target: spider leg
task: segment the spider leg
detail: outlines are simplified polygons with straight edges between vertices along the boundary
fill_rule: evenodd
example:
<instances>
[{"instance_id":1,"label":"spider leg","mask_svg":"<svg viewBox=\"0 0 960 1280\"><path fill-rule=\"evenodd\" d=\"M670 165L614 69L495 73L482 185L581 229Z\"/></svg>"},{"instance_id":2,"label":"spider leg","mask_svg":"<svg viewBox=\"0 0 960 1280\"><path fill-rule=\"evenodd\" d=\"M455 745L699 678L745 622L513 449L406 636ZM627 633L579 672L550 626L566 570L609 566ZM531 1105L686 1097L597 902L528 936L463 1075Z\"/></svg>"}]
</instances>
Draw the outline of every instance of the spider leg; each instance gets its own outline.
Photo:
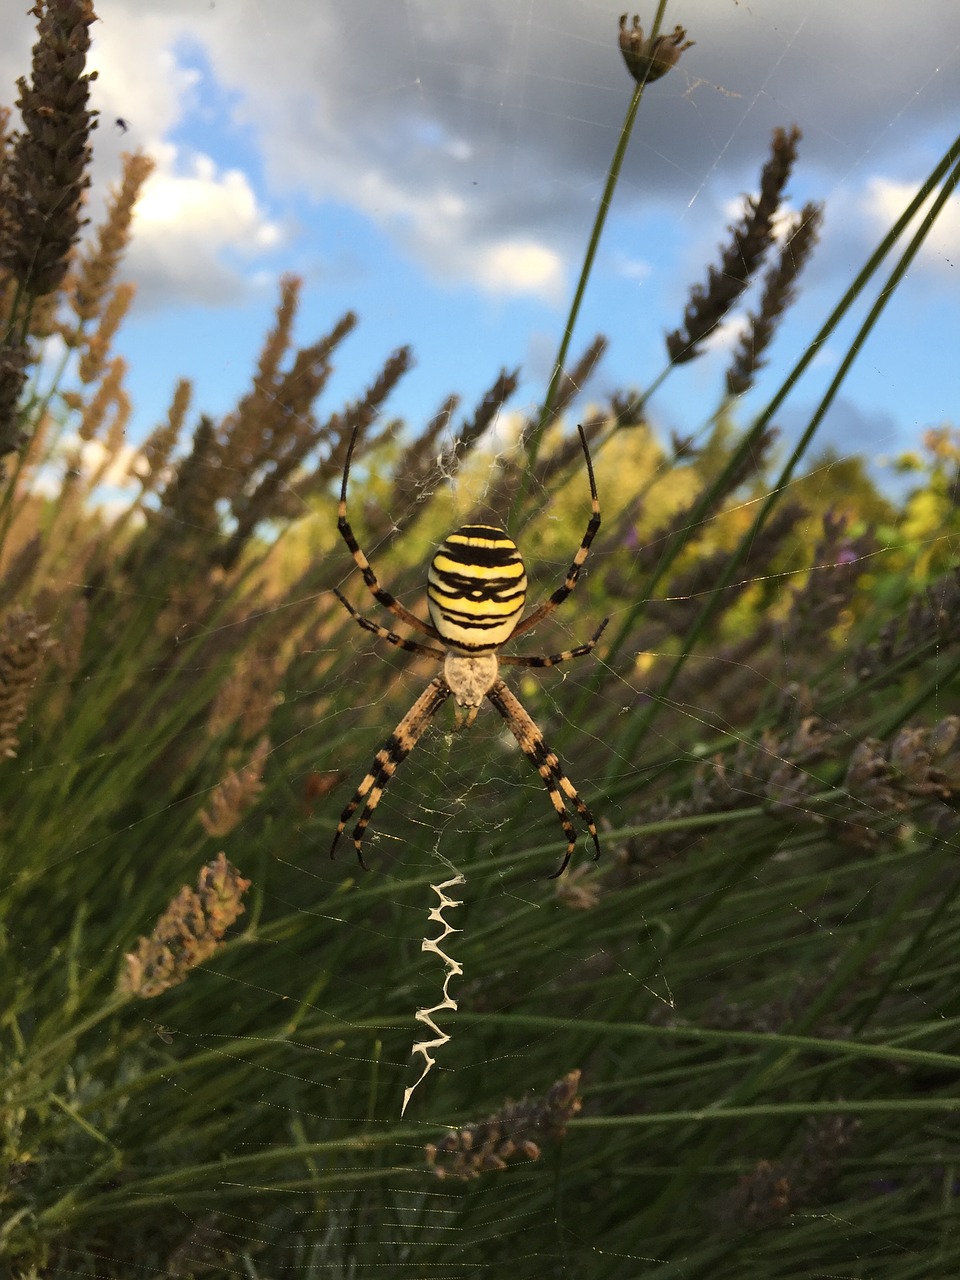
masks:
<instances>
[{"instance_id":1,"label":"spider leg","mask_svg":"<svg viewBox=\"0 0 960 1280\"><path fill-rule=\"evenodd\" d=\"M430 655L442 660L446 655L446 651L437 647L425 645L402 637L395 632L366 618L355 609L340 591L334 588L334 593L338 599L354 620L364 629L391 643L402 650Z\"/></svg>"},{"instance_id":2,"label":"spider leg","mask_svg":"<svg viewBox=\"0 0 960 1280\"><path fill-rule=\"evenodd\" d=\"M381 585L371 565L356 539L347 517L347 488L350 466L360 427L355 427L350 439L345 460L338 509L338 529L363 576L365 584L378 602L409 626L434 639L440 638L436 630L413 614L397 601L394 596Z\"/></svg>"},{"instance_id":3,"label":"spider leg","mask_svg":"<svg viewBox=\"0 0 960 1280\"><path fill-rule=\"evenodd\" d=\"M558 878L565 870L575 849L576 831L571 822L563 797L567 798L576 809L591 835L595 847L594 862L600 859L600 849L597 829L593 816L566 775L558 757L546 743L538 727L504 682L498 679L487 693L488 699L505 720L524 754L540 774L567 838L567 847L561 865L548 879Z\"/></svg>"},{"instance_id":4,"label":"spider leg","mask_svg":"<svg viewBox=\"0 0 960 1280\"><path fill-rule=\"evenodd\" d=\"M383 791L401 763L414 747L435 713L452 693L443 677L437 676L427 687L400 722L376 755L370 769L358 787L353 797L342 813L331 845L330 854L332 859L339 840L348 822L361 803L365 803L352 835L359 862L364 869L368 869L362 855L362 841L365 830L381 798Z\"/></svg>"},{"instance_id":5,"label":"spider leg","mask_svg":"<svg viewBox=\"0 0 960 1280\"><path fill-rule=\"evenodd\" d=\"M578 429L587 465L591 494L591 514L580 546L562 585L556 589L546 602L536 608L527 618L520 621L512 633L510 638L518 637L540 622L562 603L572 591L575 586L593 540L601 524L599 501L593 467L585 434L580 425Z\"/></svg>"},{"instance_id":6,"label":"spider leg","mask_svg":"<svg viewBox=\"0 0 960 1280\"><path fill-rule=\"evenodd\" d=\"M510 656L498 655L498 663L524 667L543 668L552 667L564 662L589 654L597 644L609 621L608 618L603 620L591 639L586 643L560 653L546 656L526 656L522 655Z\"/></svg>"}]
</instances>

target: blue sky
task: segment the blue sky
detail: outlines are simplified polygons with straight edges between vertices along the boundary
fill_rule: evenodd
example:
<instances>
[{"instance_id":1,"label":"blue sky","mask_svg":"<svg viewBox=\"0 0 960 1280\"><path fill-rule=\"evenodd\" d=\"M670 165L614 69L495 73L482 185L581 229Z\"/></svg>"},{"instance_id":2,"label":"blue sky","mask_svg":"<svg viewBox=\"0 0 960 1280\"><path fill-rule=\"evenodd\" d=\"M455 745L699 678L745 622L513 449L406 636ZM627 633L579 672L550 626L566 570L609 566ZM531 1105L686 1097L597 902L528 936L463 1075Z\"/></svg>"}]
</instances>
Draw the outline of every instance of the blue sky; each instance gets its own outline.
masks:
<instances>
[{"instance_id":1,"label":"blue sky","mask_svg":"<svg viewBox=\"0 0 960 1280\"><path fill-rule=\"evenodd\" d=\"M162 417L178 376L195 381L195 411L224 414L246 389L286 271L305 278L296 340L311 343L350 308L361 322L343 346L322 412L360 394L395 347L410 343L417 362L386 408L417 428L450 392L460 392L467 414L503 366L524 370L514 409L529 410L543 394L586 240L632 86L617 47L619 0L100 0L94 33L95 103L101 111L92 210L118 172L119 152L141 146L158 161L137 220L128 271L140 290L117 347L129 362L134 444ZM617 387L645 385L664 367L663 333L679 325L690 284L702 279L744 192L754 190L773 126L797 123L805 133L789 202L827 201L823 242L804 279L801 301L777 341L768 373L742 411L743 420L799 354L874 245L956 133L960 119L960 13L954 0L927 0L919 25L903 29L904 6L872 0L669 0L666 26L683 23L696 44L667 78L648 88L574 341L577 353L600 331L611 346L579 402L583 409ZM878 455L912 447L925 427L956 420L960 207L955 200L855 368L822 436L841 449ZM717 335L714 354L674 372L651 405L655 421L686 433L702 425L716 404L735 327ZM14 77L26 70L34 30L19 1L1 0L8 39L0 56L0 75L10 102ZM838 334L779 420L788 430L805 419L845 348Z\"/></svg>"}]
</instances>

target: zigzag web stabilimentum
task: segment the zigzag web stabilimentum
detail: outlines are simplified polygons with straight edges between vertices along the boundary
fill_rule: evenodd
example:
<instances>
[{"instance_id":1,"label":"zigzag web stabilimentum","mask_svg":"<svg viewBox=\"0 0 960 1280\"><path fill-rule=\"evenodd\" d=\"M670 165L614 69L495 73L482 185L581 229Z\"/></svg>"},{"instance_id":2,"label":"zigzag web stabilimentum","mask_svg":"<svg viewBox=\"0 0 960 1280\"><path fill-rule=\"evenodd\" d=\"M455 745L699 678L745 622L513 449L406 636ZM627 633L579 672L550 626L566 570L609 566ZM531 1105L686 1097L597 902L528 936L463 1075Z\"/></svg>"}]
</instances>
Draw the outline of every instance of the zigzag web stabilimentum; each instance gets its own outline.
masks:
<instances>
[{"instance_id":1,"label":"zigzag web stabilimentum","mask_svg":"<svg viewBox=\"0 0 960 1280\"><path fill-rule=\"evenodd\" d=\"M422 950L437 956L445 967L441 1002L431 1007L418 1009L415 1017L434 1034L435 1039L416 1041L411 1051L413 1057L420 1056L423 1061L421 1074L413 1084L405 1088L401 1110L403 1116L414 1092L424 1080L435 1064L435 1059L429 1051L440 1048L451 1039L433 1020L433 1015L449 1010L456 1011L458 1007L457 1001L450 996L449 985L452 978L462 976L463 971L460 965L441 948L450 934L458 932L444 916L443 911L461 906L462 902L449 898L445 891L466 883L465 878L459 874L438 885L431 885L431 889L438 895L439 903L430 910L428 921L442 925L443 932L433 938L425 936L422 941Z\"/></svg>"}]
</instances>

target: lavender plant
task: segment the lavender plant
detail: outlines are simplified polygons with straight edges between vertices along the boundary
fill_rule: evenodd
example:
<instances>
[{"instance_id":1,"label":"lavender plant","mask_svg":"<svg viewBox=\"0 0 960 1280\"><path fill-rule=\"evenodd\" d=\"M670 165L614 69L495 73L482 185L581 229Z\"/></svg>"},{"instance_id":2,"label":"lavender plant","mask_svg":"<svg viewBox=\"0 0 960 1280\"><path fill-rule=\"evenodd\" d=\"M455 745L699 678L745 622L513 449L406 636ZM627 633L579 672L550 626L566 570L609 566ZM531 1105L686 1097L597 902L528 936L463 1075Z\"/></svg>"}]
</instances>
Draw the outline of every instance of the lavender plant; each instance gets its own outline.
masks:
<instances>
[{"instance_id":1,"label":"lavender plant","mask_svg":"<svg viewBox=\"0 0 960 1280\"><path fill-rule=\"evenodd\" d=\"M173 370L169 411L141 445L125 440L131 405L114 343L136 293L118 277L149 158L128 155L101 225L80 239L89 157L86 56L94 10L78 0L39 3L36 47L0 167L0 438L7 468L0 520L0 1118L0 1258L12 1276L272 1275L480 1273L744 1277L851 1273L898 1280L959 1270L953 1230L959 757L956 433L942 427L910 461L914 490L896 505L849 466L837 491L803 471L820 419L959 178L954 143L753 421L738 424L736 396L756 381L816 242L823 207L806 204L780 241L771 232L801 145L794 125L776 131L757 189L668 339L665 368L587 411L575 394L611 339L598 334L570 361L578 311L643 95L689 47L685 32L621 23L620 48L635 84L549 387L521 433L522 461L493 458L486 432L518 387L518 369L500 369L476 407L442 391L425 425L388 422L390 396L413 362L409 346L391 352L345 405L328 403L340 345L361 319L348 312L302 348L293 343L301 281L287 275L248 390L223 418L209 416ZM524 692L592 788L604 855L550 885L536 878L557 837L491 731L474 759L459 756L445 730L420 752L381 827L377 874L325 858L346 778L366 767L371 739L407 707L421 654L375 652L332 596L354 566L336 540L338 481L354 430L372 467L353 478L352 511L393 590L415 594L451 513L443 476L483 474L490 503L521 526L533 590L553 586L583 517L577 416L595 454L604 521L580 592L583 614L614 617L593 668L570 673L561 697L532 677ZM455 948L463 976L442 1062L398 1120L416 1007L433 977L421 967L422 916L441 860L453 851L470 878ZM701 356L710 333L753 305L706 420L668 445L647 418L648 395ZM778 459L774 418L823 342L872 288L877 296L794 454ZM127 506L107 513L97 499L108 468L124 475ZM51 371L43 346L54 334L70 357Z\"/></svg>"}]
</instances>

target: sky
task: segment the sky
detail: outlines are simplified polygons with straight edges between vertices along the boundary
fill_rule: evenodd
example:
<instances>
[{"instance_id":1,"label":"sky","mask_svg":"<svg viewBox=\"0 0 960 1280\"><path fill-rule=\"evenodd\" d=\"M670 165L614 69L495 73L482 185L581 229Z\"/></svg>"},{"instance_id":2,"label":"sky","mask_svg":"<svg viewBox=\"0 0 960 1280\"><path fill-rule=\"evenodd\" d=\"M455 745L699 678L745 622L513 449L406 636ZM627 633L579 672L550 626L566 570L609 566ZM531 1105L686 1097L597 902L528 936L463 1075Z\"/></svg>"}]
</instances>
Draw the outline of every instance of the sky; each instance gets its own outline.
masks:
<instances>
[{"instance_id":1,"label":"sky","mask_svg":"<svg viewBox=\"0 0 960 1280\"><path fill-rule=\"evenodd\" d=\"M417 363L385 410L419 428L451 392L461 393L466 415L504 367L523 369L513 409L530 411L543 396L606 174L633 87L617 45L620 0L96 0L93 101L99 111L91 211L118 176L120 151L142 148L158 163L138 209L126 270L139 292L116 346L128 361L134 443L162 419L178 377L195 381L194 411L222 415L245 393L278 297L278 277L293 272L305 280L296 341L313 342L350 309L361 322L340 349L321 414L363 393L392 349L411 343ZM955 0L929 0L915 12L881 0L669 0L665 28L682 23L695 43L672 73L646 91L573 341L576 354L600 331L611 345L577 402L580 413L618 388L646 386L664 369L664 332L679 326L690 286L703 279L746 192L755 191L773 127L799 125L804 134L788 202L826 201L822 242L803 279L802 297L776 342L768 372L736 411L745 423L798 357L873 248L955 136L960 122L960 13ZM841 450L884 457L915 446L925 428L958 419L960 204L954 199L856 364L820 436ZM672 372L649 406L656 424L685 434L700 429L716 406L737 323L714 336L711 354ZM25 0L1 0L0 94L12 103L15 77L27 71L34 30ZM845 351L848 328L827 345L778 419L788 436L802 427Z\"/></svg>"}]
</instances>

